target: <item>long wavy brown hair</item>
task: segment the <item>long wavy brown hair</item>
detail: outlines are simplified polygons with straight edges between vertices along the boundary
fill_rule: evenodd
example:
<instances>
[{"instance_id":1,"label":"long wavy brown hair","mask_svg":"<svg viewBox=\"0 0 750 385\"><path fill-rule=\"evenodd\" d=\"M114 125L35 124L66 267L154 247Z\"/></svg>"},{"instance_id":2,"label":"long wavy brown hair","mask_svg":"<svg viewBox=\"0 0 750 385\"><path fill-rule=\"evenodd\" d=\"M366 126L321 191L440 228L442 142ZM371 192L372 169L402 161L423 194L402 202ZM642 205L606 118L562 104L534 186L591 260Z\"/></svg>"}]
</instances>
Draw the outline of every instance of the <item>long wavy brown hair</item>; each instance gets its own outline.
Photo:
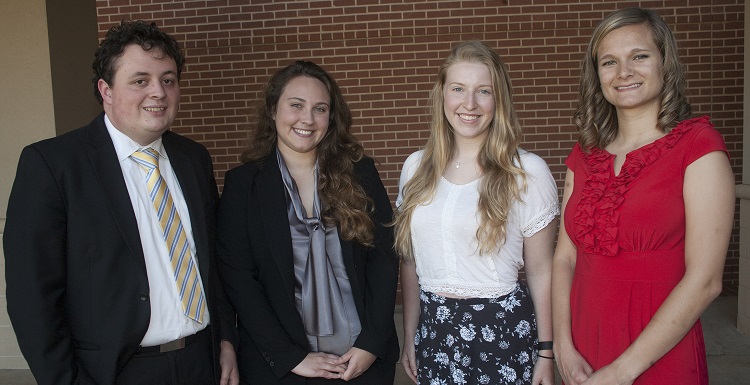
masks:
<instances>
[{"instance_id":1,"label":"long wavy brown hair","mask_svg":"<svg viewBox=\"0 0 750 385\"><path fill-rule=\"evenodd\" d=\"M662 56L663 89L660 94L661 107L657 119L657 127L664 132L668 132L681 121L691 117L692 110L685 94L686 81L684 69L679 59L676 38L667 24L654 11L640 8L627 8L615 12L606 17L595 29L583 58L579 92L579 105L574 115L574 121L580 132L579 142L582 148L587 151L593 147L604 148L614 140L618 131L617 113L615 107L606 100L603 94L598 74L598 64L597 51L603 39L614 30L625 26L644 24L650 28L652 37Z\"/></svg>"},{"instance_id":2,"label":"long wavy brown hair","mask_svg":"<svg viewBox=\"0 0 750 385\"><path fill-rule=\"evenodd\" d=\"M341 237L348 241L354 241L370 246L374 238L374 226L370 214L373 208L373 202L367 195L354 174L354 163L362 159L364 155L363 147L350 132L352 124L352 115L335 80L321 67L309 61L298 61L278 71L270 80L265 88L263 101L258 108L258 121L256 127L250 132L249 145L242 155L242 162L255 162L264 160L275 153L277 145L277 132L273 116L284 88L292 79L303 76L319 80L325 85L331 98L328 131L316 148L319 170L318 189L323 205L321 215L325 225L336 225Z\"/></svg>"},{"instance_id":3,"label":"long wavy brown hair","mask_svg":"<svg viewBox=\"0 0 750 385\"><path fill-rule=\"evenodd\" d=\"M512 203L520 199L520 191L526 188L525 174L520 165L520 158L517 150L521 140L522 132L512 101L511 85L507 70L499 55L482 42L470 41L456 45L441 66L430 96L431 114L431 134L426 144L422 158L414 175L405 185L402 192L403 200L395 220L396 250L407 260L413 260L410 225L415 208L432 200L438 183L454 151L455 141L451 127L444 110L444 91L447 73L454 64L463 62L478 63L487 66L491 74L495 107L495 113L478 156L478 162L483 172L483 177L479 189L478 210L481 216L481 221L476 233L481 255L488 253L504 242L507 222Z\"/></svg>"}]
</instances>

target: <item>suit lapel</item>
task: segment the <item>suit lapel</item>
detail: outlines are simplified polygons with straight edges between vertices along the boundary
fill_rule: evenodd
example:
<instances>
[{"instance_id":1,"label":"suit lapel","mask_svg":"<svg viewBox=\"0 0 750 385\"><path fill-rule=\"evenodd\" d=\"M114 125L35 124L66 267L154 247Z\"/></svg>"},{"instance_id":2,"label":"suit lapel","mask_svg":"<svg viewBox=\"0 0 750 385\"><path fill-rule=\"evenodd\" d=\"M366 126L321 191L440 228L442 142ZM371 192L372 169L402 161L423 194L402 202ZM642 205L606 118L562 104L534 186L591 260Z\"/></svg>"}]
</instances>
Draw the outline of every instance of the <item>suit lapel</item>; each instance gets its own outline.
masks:
<instances>
[{"instance_id":1,"label":"suit lapel","mask_svg":"<svg viewBox=\"0 0 750 385\"><path fill-rule=\"evenodd\" d=\"M295 285L294 268L291 233L287 216L287 205L284 186L276 157L272 154L258 172L258 179L256 185L258 202L254 202L260 205L263 224L266 237L269 241L271 256L281 274L289 298L294 301L294 289Z\"/></svg>"},{"instance_id":2,"label":"suit lapel","mask_svg":"<svg viewBox=\"0 0 750 385\"><path fill-rule=\"evenodd\" d=\"M260 168L254 188L257 192L257 197L250 193L249 198L258 202L251 202L259 205L265 233L273 259L282 276L289 300L294 300L295 281L294 270L294 261L291 234L287 217L287 205L285 192L276 156L272 155ZM362 290L358 277L355 260L355 248L352 242L341 239L340 242L344 264L351 284L355 299L355 303L361 314L363 311L363 303L359 300Z\"/></svg>"},{"instance_id":3,"label":"suit lapel","mask_svg":"<svg viewBox=\"0 0 750 385\"><path fill-rule=\"evenodd\" d=\"M114 146L105 126L102 113L88 127L89 146L87 152L95 174L106 195L112 215L119 228L121 233L137 264L146 275L146 267L136 219L128 192Z\"/></svg>"},{"instance_id":4,"label":"suit lapel","mask_svg":"<svg viewBox=\"0 0 750 385\"><path fill-rule=\"evenodd\" d=\"M209 251L206 224L206 214L204 210L204 201L202 198L197 177L197 173L192 163L189 155L184 152L173 142L174 134L166 131L162 138L162 142L169 158L170 163L173 169L178 181L189 212L192 235L195 243L196 251L196 255L201 275L207 279L209 273L208 269L209 265Z\"/></svg>"}]
</instances>

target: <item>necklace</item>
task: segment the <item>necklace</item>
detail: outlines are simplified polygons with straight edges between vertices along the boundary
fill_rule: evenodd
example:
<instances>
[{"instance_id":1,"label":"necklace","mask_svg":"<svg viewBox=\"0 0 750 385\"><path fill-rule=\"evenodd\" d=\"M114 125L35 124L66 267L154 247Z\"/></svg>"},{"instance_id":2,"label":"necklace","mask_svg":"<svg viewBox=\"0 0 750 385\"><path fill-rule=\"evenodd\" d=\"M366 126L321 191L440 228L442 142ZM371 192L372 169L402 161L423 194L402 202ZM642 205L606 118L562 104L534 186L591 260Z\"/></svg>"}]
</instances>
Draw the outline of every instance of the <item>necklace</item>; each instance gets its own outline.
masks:
<instances>
[{"instance_id":1,"label":"necklace","mask_svg":"<svg viewBox=\"0 0 750 385\"><path fill-rule=\"evenodd\" d=\"M464 164L468 163L474 160L466 160L468 161L458 162L460 161L455 161L455 167L456 169L460 168L461 165Z\"/></svg>"}]
</instances>

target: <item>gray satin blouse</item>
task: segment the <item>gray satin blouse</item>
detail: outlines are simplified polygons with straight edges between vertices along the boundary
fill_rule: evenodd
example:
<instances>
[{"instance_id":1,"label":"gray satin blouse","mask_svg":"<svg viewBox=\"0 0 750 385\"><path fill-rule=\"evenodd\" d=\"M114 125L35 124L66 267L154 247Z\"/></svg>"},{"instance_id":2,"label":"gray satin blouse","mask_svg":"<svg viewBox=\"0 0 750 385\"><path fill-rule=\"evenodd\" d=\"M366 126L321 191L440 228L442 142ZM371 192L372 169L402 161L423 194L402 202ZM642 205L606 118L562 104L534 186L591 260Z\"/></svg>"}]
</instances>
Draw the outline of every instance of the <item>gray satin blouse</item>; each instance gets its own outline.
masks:
<instances>
[{"instance_id":1,"label":"gray satin blouse","mask_svg":"<svg viewBox=\"0 0 750 385\"><path fill-rule=\"evenodd\" d=\"M354 302L351 287L344 263L338 232L336 226L326 229L320 217L321 203L317 188L318 166L315 167L315 188L313 214L308 218L295 183L281 155L277 148L277 157L286 191L288 217L291 231L294 262L296 307L302 317L305 330L311 351L342 355L352 347L361 330L361 326Z\"/></svg>"}]
</instances>

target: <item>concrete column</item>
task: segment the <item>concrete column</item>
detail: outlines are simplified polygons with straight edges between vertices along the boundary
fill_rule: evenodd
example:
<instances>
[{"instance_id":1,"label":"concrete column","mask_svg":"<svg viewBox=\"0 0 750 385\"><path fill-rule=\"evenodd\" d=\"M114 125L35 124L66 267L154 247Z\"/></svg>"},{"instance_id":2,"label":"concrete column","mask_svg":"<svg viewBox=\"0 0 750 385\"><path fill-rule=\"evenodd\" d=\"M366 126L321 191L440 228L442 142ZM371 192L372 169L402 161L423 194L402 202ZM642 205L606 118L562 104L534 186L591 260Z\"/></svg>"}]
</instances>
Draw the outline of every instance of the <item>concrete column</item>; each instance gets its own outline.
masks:
<instances>
[{"instance_id":1,"label":"concrete column","mask_svg":"<svg viewBox=\"0 0 750 385\"><path fill-rule=\"evenodd\" d=\"M750 185L747 184L737 185L737 195L740 200L740 242L738 304L737 327L740 332L750 335ZM745 119L744 126L743 153L743 157L747 158L750 154L748 139L750 131L748 129L748 119ZM743 182L747 183L747 165L743 165ZM748 100L745 101L744 113L747 114L750 109L748 107ZM745 98L749 97L747 81L745 87ZM746 52L746 60L748 55ZM746 159L742 162L746 163Z\"/></svg>"},{"instance_id":2,"label":"concrete column","mask_svg":"<svg viewBox=\"0 0 750 385\"><path fill-rule=\"evenodd\" d=\"M743 126L743 168L742 185L737 186L737 195L740 200L740 243L738 305L737 327L743 334L750 334L750 118L750 82L746 81L750 78L750 66L746 65L744 69L745 77L744 87ZM750 59L750 20L745 17L745 44L744 60L746 64ZM745 10L750 6L750 0L745 0Z\"/></svg>"},{"instance_id":3,"label":"concrete column","mask_svg":"<svg viewBox=\"0 0 750 385\"><path fill-rule=\"evenodd\" d=\"M0 66L3 70L4 87L0 87L0 182L0 231L4 232L6 207L20 152L25 145L55 135L55 127L45 0L27 0L25 1L0 1ZM5 260L2 254L0 261L0 369L26 368L27 364L20 352L7 313L5 290Z\"/></svg>"},{"instance_id":4,"label":"concrete column","mask_svg":"<svg viewBox=\"0 0 750 385\"><path fill-rule=\"evenodd\" d=\"M92 55L98 44L95 0L70 0L62 2L53 0L37 0L15 1L0 0L0 66L3 70L3 85L0 89L0 240L4 232L6 209L19 155L23 147L34 142L61 134L86 124L102 110L93 95L91 68ZM5 256L0 248L0 369L28 368L20 352L7 313L5 274Z\"/></svg>"}]
</instances>

